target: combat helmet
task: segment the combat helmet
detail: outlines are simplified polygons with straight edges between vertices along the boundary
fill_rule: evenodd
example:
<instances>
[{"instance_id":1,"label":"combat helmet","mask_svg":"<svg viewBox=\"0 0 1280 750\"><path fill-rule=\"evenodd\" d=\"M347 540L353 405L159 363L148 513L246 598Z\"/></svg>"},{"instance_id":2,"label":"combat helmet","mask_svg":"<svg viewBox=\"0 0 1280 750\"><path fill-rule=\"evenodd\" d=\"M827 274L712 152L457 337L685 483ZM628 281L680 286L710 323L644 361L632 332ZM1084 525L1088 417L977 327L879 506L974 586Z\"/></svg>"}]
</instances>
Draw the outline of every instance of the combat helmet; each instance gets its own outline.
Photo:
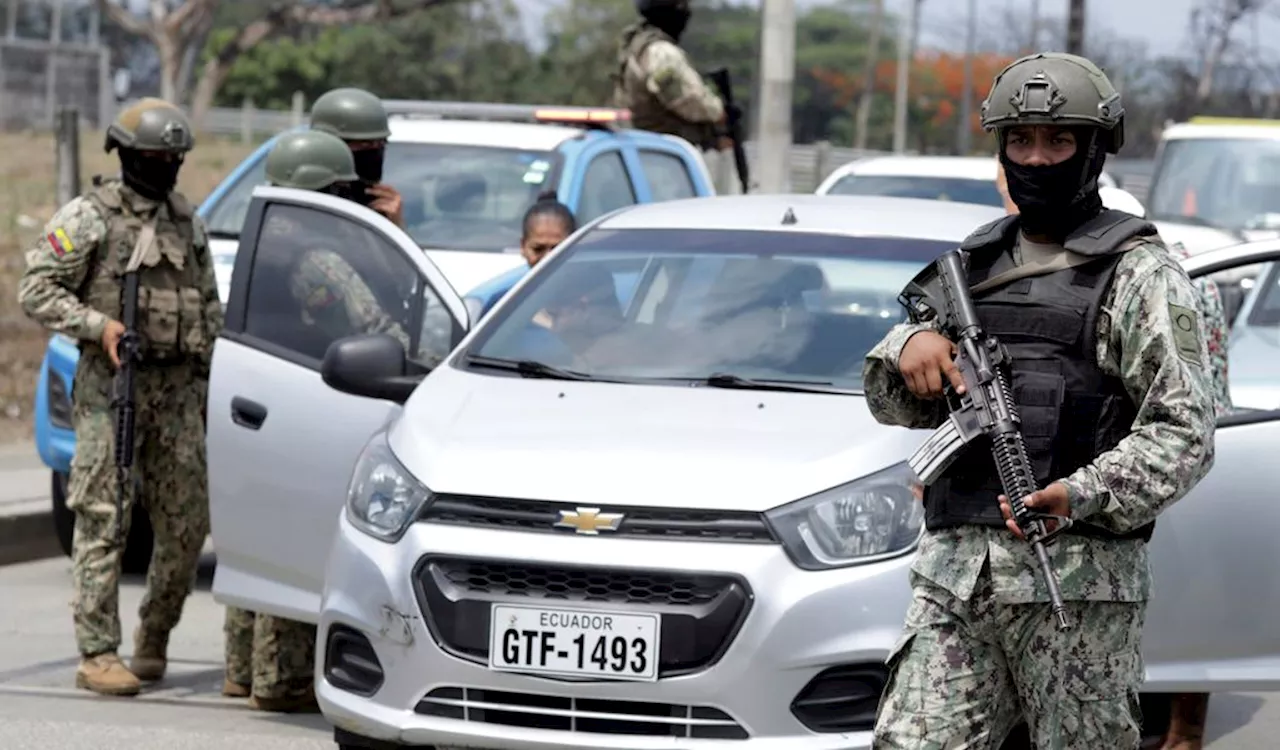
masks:
<instances>
[{"instance_id":1,"label":"combat helmet","mask_svg":"<svg viewBox=\"0 0 1280 750\"><path fill-rule=\"evenodd\" d=\"M386 140L390 134L387 114L381 100L373 94L362 89L346 87L332 90L319 97L312 106L310 117L311 128L331 133L346 141Z\"/></svg>"},{"instance_id":2,"label":"combat helmet","mask_svg":"<svg viewBox=\"0 0 1280 750\"><path fill-rule=\"evenodd\" d=\"M1100 142L1108 153L1118 153L1124 142L1124 111L1119 94L1103 71L1086 58L1066 53L1039 53L1020 58L1009 65L996 77L989 95L981 106L981 120L984 130L991 131L1016 125L1051 125L1096 127L1100 129Z\"/></svg>"},{"instance_id":3,"label":"combat helmet","mask_svg":"<svg viewBox=\"0 0 1280 750\"><path fill-rule=\"evenodd\" d=\"M346 144L335 135L317 130L304 130L281 135L266 157L265 171L268 181L275 186L312 190L323 190L337 183L357 181L352 153Z\"/></svg>"},{"instance_id":4,"label":"combat helmet","mask_svg":"<svg viewBox=\"0 0 1280 750\"><path fill-rule=\"evenodd\" d=\"M163 151L181 154L191 150L195 144L194 137L190 123L181 110L163 99L146 97L125 108L107 128L104 150L109 153L116 148L144 151Z\"/></svg>"},{"instance_id":5,"label":"combat helmet","mask_svg":"<svg viewBox=\"0 0 1280 750\"><path fill-rule=\"evenodd\" d=\"M644 16L653 12L663 10L672 9L684 11L688 11L690 4L689 0L635 0L635 8L638 14Z\"/></svg>"}]
</instances>

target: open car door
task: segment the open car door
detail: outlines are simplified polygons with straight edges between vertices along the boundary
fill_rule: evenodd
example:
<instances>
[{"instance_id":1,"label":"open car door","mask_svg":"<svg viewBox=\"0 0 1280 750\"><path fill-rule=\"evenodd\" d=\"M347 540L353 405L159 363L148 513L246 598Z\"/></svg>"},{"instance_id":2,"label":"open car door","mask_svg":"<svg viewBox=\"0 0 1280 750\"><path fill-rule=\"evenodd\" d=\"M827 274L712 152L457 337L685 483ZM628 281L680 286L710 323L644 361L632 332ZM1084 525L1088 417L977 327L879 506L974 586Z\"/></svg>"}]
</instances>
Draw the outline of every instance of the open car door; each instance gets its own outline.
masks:
<instances>
[{"instance_id":1,"label":"open car door","mask_svg":"<svg viewBox=\"0 0 1280 750\"><path fill-rule=\"evenodd\" d=\"M1219 418L1215 438L1215 464L1207 476L1183 499L1162 514L1157 523L1150 551L1155 587L1146 617L1143 648L1148 677L1144 692L1270 691L1280 689L1280 644L1274 623L1280 622L1280 547L1274 533L1280 526L1280 504L1276 497L1280 482L1280 464L1275 455L1280 442L1280 355L1271 364L1272 380L1267 395L1262 395L1251 382L1247 388L1236 379L1259 369L1240 345L1249 339L1243 329L1253 305L1267 294L1280 300L1280 289L1266 290L1264 283L1276 284L1275 272L1264 271L1231 332L1228 372L1235 409ZM1250 264L1280 261L1280 241L1268 240L1208 251L1181 262L1193 279ZM1260 332L1273 338L1280 334L1279 326Z\"/></svg>"},{"instance_id":2,"label":"open car door","mask_svg":"<svg viewBox=\"0 0 1280 750\"><path fill-rule=\"evenodd\" d=\"M213 544L218 558L213 591L218 602L308 622L317 620L327 552L344 504L350 473L368 438L400 410L395 403L339 393L323 383L318 369L329 344L339 338L369 332L391 332L404 340L411 361L432 368L460 341L468 325L467 309L445 278L409 236L381 215L350 201L317 192L262 186L253 191L232 273L225 328L215 348L208 401L208 460Z\"/></svg>"}]
</instances>

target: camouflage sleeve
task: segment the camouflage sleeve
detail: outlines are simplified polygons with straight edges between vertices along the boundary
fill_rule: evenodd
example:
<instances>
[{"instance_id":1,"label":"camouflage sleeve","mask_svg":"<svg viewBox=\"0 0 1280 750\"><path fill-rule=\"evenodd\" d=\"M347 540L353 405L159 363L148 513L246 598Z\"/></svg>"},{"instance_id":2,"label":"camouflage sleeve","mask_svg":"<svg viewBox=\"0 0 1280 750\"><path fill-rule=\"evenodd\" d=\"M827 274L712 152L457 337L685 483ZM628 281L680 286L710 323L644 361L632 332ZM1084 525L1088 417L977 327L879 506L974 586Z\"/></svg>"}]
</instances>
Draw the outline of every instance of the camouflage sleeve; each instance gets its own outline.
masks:
<instances>
[{"instance_id":1,"label":"camouflage sleeve","mask_svg":"<svg viewBox=\"0 0 1280 750\"><path fill-rule=\"evenodd\" d=\"M714 124L720 121L724 114L723 104L715 92L708 87L701 77L690 65L683 51L668 41L655 41L644 52L642 64L647 74L645 88L672 112L689 122Z\"/></svg>"},{"instance_id":2,"label":"camouflage sleeve","mask_svg":"<svg viewBox=\"0 0 1280 750\"><path fill-rule=\"evenodd\" d=\"M214 268L214 262L208 240L207 230L203 220L197 215L193 220L194 240L193 250L199 260L199 264L202 271L199 281L201 293L205 304L205 324L208 341L214 342L224 327L224 310L219 296Z\"/></svg>"},{"instance_id":3,"label":"camouflage sleeve","mask_svg":"<svg viewBox=\"0 0 1280 750\"><path fill-rule=\"evenodd\" d=\"M1154 520L1162 510L1185 495L1213 465L1215 416L1205 341L1200 324L1199 295L1183 269L1161 247L1149 245L1126 254L1118 269L1111 295L1114 304L1105 306L1099 325L1101 361L1105 370L1117 372L1138 411L1130 432L1119 444L1064 480L1069 492L1073 517L1123 534Z\"/></svg>"},{"instance_id":4,"label":"camouflage sleeve","mask_svg":"<svg viewBox=\"0 0 1280 750\"><path fill-rule=\"evenodd\" d=\"M896 326L867 354L863 370L863 388L868 407L877 421L883 424L917 428L933 428L941 424L946 415L946 404L943 400L932 401L922 400L911 394L898 370L899 356L909 338L916 333L937 329L935 325L902 323Z\"/></svg>"},{"instance_id":5,"label":"camouflage sleeve","mask_svg":"<svg viewBox=\"0 0 1280 750\"><path fill-rule=\"evenodd\" d=\"M18 284L18 301L27 316L48 329L85 341L100 341L108 319L106 315L84 304L78 297L79 290L91 268L93 259L107 235L107 225L100 213L86 198L78 197L61 208L44 228L43 235L29 245L25 253L26 268Z\"/></svg>"},{"instance_id":6,"label":"camouflage sleeve","mask_svg":"<svg viewBox=\"0 0 1280 750\"><path fill-rule=\"evenodd\" d=\"M360 333L387 333L399 339L408 352L410 347L410 340L401 327L386 314L373 293L354 269L338 254L329 250L314 250L307 253L291 281L291 291L301 303L305 312L314 320L325 320L337 309L343 309L350 326Z\"/></svg>"},{"instance_id":7,"label":"camouflage sleeve","mask_svg":"<svg viewBox=\"0 0 1280 750\"><path fill-rule=\"evenodd\" d=\"M1232 409L1229 386L1227 347L1229 327L1227 323L1219 289L1213 280L1206 277L1198 280L1196 284L1200 293L1201 309L1203 313L1202 326L1205 338L1214 398L1217 414L1222 415Z\"/></svg>"}]
</instances>

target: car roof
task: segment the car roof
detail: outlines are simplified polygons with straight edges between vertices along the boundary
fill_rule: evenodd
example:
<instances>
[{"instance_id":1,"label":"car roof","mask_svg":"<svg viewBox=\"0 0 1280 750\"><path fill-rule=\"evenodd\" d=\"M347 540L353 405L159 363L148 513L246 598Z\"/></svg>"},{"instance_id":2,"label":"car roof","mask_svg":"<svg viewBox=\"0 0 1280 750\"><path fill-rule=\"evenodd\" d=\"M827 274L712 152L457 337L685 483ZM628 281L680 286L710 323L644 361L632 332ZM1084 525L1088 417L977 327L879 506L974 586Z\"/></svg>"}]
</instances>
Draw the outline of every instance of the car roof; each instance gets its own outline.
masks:
<instances>
[{"instance_id":1,"label":"car roof","mask_svg":"<svg viewBox=\"0 0 1280 750\"><path fill-rule=\"evenodd\" d=\"M881 236L915 238L958 243L979 227L1006 215L1001 208L976 204L897 197L794 194L770 194L766 195L730 195L666 201L634 206L609 215L597 225L595 229L705 229L815 233L851 236ZM794 223L783 223L789 211Z\"/></svg>"},{"instance_id":2,"label":"car roof","mask_svg":"<svg viewBox=\"0 0 1280 750\"><path fill-rule=\"evenodd\" d=\"M928 156L880 156L855 161L842 167L839 171L846 174L910 176L952 177L994 181L996 177L996 161L994 157Z\"/></svg>"},{"instance_id":3,"label":"car roof","mask_svg":"<svg viewBox=\"0 0 1280 750\"><path fill-rule=\"evenodd\" d=\"M584 136L585 130L579 127L551 124L451 119L413 119L392 117L389 122L391 132L390 141L471 146L497 147L543 151L553 151L566 141Z\"/></svg>"},{"instance_id":4,"label":"car roof","mask_svg":"<svg viewBox=\"0 0 1280 750\"><path fill-rule=\"evenodd\" d=\"M1280 140L1280 120L1274 125L1257 124L1257 121L1248 121L1244 123L1180 123L1167 127L1162 134L1162 140L1207 139L1243 139Z\"/></svg>"}]
</instances>

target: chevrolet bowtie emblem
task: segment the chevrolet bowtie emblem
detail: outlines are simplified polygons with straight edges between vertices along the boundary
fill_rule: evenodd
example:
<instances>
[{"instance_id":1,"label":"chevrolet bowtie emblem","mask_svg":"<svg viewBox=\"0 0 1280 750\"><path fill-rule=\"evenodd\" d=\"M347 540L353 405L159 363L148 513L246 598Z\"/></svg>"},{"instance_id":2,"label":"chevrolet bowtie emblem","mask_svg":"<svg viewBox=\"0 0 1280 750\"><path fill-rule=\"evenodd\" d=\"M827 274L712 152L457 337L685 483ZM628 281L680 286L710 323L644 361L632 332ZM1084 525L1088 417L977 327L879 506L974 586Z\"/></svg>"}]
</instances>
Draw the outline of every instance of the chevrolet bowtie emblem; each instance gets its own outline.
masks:
<instances>
[{"instance_id":1,"label":"chevrolet bowtie emblem","mask_svg":"<svg viewBox=\"0 0 1280 750\"><path fill-rule=\"evenodd\" d=\"M617 531L625 515L618 513L601 513L599 508L578 507L574 510L559 510L559 519L553 526L560 528L572 528L577 534L596 535L602 530L607 531Z\"/></svg>"}]
</instances>

